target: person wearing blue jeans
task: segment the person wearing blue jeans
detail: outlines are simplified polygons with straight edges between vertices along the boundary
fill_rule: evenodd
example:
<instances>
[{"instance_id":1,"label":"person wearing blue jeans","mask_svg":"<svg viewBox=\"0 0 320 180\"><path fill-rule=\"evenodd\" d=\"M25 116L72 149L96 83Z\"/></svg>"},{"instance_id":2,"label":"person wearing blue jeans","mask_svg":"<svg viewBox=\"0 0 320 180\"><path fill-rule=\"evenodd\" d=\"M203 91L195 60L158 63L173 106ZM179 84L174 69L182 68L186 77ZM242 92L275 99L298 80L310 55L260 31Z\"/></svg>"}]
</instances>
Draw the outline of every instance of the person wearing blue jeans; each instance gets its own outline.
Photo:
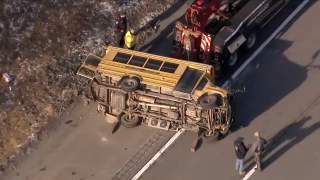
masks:
<instances>
[{"instance_id":1,"label":"person wearing blue jeans","mask_svg":"<svg viewBox=\"0 0 320 180\"><path fill-rule=\"evenodd\" d=\"M244 160L245 159L238 159L237 157L236 162L236 167L235 167L237 171L239 168L239 174L244 174L245 172L244 170L243 172Z\"/></svg>"},{"instance_id":2,"label":"person wearing blue jeans","mask_svg":"<svg viewBox=\"0 0 320 180\"><path fill-rule=\"evenodd\" d=\"M244 163L244 159L248 151L249 147L246 147L243 142L244 138L240 137L239 137L234 141L234 145L236 157L237 158L236 160L236 164L235 168L238 169L239 169L239 173L240 175L244 175L245 173L245 171L243 171Z\"/></svg>"}]
</instances>

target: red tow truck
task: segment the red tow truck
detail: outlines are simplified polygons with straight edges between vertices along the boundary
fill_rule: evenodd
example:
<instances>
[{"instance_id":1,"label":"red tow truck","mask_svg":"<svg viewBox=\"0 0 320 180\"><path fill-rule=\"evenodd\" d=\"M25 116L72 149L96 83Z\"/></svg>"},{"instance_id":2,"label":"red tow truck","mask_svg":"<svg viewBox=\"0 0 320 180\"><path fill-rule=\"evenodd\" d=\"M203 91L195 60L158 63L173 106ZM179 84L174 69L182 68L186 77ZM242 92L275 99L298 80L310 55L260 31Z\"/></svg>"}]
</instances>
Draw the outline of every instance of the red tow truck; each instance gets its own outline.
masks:
<instances>
[{"instance_id":1,"label":"red tow truck","mask_svg":"<svg viewBox=\"0 0 320 180\"><path fill-rule=\"evenodd\" d=\"M196 0L188 9L185 14L185 22L184 23L177 21L174 32L173 49L171 53L171 57L214 65L215 69L215 73L217 78L221 77L223 72L235 66L238 61L240 51L246 51L251 49L256 45L258 34L264 26L268 23L288 4L290 0Z\"/></svg>"}]
</instances>

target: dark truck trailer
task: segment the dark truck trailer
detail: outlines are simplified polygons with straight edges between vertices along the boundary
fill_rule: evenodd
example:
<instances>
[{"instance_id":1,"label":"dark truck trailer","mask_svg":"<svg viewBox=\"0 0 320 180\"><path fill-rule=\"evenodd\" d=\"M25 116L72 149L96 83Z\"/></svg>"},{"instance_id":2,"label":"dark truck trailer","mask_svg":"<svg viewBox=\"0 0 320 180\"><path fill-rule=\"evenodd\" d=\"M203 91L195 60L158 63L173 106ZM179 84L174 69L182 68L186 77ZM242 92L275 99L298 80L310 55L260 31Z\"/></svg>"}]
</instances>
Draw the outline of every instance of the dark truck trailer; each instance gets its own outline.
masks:
<instances>
[{"instance_id":1,"label":"dark truck trailer","mask_svg":"<svg viewBox=\"0 0 320 180\"><path fill-rule=\"evenodd\" d=\"M217 73L220 74L222 70L234 67L236 65L239 55L240 51L252 49L256 45L257 35L262 28L276 15L287 5L290 0L250 0L247 4L236 13L230 20L229 25L222 28L215 36L212 41L211 63L215 65Z\"/></svg>"}]
</instances>

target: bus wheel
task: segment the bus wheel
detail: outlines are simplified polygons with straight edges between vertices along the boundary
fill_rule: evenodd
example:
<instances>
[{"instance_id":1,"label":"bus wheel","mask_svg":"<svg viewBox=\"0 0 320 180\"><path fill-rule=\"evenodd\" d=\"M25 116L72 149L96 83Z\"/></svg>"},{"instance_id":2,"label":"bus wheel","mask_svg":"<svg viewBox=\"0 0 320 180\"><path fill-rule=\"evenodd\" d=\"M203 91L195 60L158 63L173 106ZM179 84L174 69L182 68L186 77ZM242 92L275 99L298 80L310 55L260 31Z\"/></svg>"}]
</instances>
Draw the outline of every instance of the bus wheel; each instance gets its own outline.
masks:
<instances>
[{"instance_id":1,"label":"bus wheel","mask_svg":"<svg viewBox=\"0 0 320 180\"><path fill-rule=\"evenodd\" d=\"M135 78L124 78L121 82L121 89L125 91L126 92L133 92L137 90L139 85L139 83L137 79Z\"/></svg>"},{"instance_id":2,"label":"bus wheel","mask_svg":"<svg viewBox=\"0 0 320 180\"><path fill-rule=\"evenodd\" d=\"M120 120L122 125L127 128L132 128L138 126L140 120L141 119L137 116L132 115L131 118L132 119L130 119L128 114L121 114Z\"/></svg>"},{"instance_id":3,"label":"bus wheel","mask_svg":"<svg viewBox=\"0 0 320 180\"><path fill-rule=\"evenodd\" d=\"M219 141L221 133L217 130L214 130L213 133L209 134L210 133L206 130L204 133L202 138L204 142L208 143L212 143L218 141Z\"/></svg>"},{"instance_id":4,"label":"bus wheel","mask_svg":"<svg viewBox=\"0 0 320 180\"><path fill-rule=\"evenodd\" d=\"M201 97L200 96L199 102L200 106L204 109L210 109L217 106L217 96L213 94L211 95L205 95Z\"/></svg>"}]
</instances>

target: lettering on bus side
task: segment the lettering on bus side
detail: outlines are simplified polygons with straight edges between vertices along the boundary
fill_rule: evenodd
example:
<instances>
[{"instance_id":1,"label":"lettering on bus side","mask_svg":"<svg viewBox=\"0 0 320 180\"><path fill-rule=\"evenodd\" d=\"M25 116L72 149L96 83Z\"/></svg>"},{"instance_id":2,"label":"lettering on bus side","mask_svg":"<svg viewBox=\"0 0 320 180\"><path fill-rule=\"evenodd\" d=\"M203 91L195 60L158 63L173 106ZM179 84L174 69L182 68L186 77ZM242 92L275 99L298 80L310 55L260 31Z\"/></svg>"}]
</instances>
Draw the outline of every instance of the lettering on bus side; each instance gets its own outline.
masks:
<instances>
[{"instance_id":1,"label":"lettering on bus side","mask_svg":"<svg viewBox=\"0 0 320 180\"><path fill-rule=\"evenodd\" d=\"M157 75L161 74L159 72L155 72L144 69L137 68L135 67L125 66L125 68L138 71L145 73L153 74Z\"/></svg>"}]
</instances>

